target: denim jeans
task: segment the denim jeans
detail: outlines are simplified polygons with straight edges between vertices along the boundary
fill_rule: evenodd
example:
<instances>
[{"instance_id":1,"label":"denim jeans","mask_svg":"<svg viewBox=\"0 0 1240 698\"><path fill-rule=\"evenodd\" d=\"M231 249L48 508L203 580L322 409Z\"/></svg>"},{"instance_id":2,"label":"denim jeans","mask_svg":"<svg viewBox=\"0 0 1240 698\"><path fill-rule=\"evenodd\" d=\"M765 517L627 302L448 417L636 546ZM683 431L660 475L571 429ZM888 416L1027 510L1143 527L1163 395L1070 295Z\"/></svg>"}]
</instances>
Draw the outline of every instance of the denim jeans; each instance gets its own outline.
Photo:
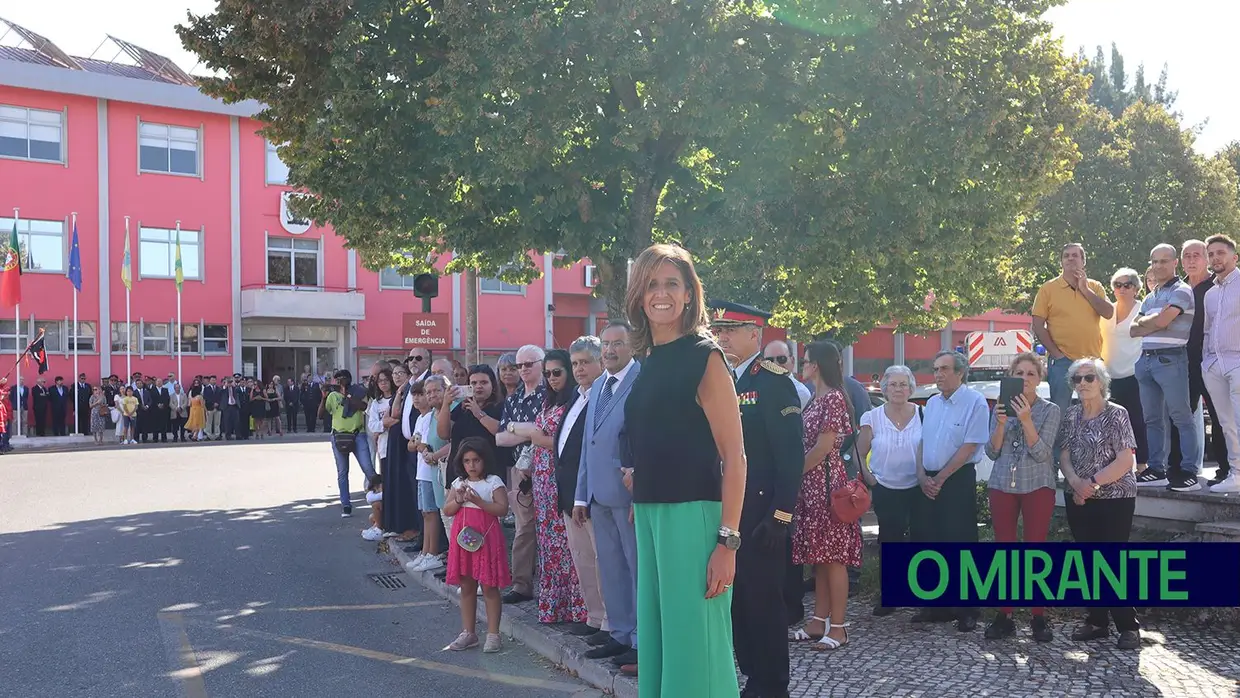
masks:
<instances>
[{"instance_id":1,"label":"denim jeans","mask_svg":"<svg viewBox=\"0 0 1240 698\"><path fill-rule=\"evenodd\" d=\"M331 447L335 459L340 500L341 505L345 507L351 507L351 503L349 483L349 460L348 455L339 451L333 443ZM366 478L366 484L375 473L369 442L365 433L359 433L354 441L354 454Z\"/></svg>"},{"instance_id":2,"label":"denim jeans","mask_svg":"<svg viewBox=\"0 0 1240 698\"><path fill-rule=\"evenodd\" d=\"M1167 418L1179 430L1182 470L1188 475L1197 475L1200 468L1201 445L1199 441L1193 411L1189 404L1188 360L1186 348L1153 354L1143 352L1136 365L1136 374L1140 387L1140 396L1145 419L1149 452L1149 467L1158 473L1166 474L1170 442L1167 426Z\"/></svg>"},{"instance_id":3,"label":"denim jeans","mask_svg":"<svg viewBox=\"0 0 1240 698\"><path fill-rule=\"evenodd\" d=\"M1047 378L1050 392L1050 401L1059 406L1062 414L1066 415L1068 409L1071 405L1073 389L1068 380L1068 371L1074 361L1066 357L1055 359L1049 361Z\"/></svg>"}]
</instances>

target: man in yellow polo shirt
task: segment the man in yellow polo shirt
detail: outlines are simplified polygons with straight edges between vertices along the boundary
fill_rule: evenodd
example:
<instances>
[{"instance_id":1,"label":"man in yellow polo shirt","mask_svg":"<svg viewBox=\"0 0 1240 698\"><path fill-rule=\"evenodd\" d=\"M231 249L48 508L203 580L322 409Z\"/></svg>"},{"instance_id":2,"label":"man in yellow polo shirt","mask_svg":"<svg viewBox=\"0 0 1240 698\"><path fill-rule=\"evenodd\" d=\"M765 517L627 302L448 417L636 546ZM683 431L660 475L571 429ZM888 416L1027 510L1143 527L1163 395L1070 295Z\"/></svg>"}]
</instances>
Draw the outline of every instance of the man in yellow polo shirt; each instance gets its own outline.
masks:
<instances>
[{"instance_id":1,"label":"man in yellow polo shirt","mask_svg":"<svg viewBox=\"0 0 1240 698\"><path fill-rule=\"evenodd\" d=\"M1115 309L1107 297L1105 287L1099 282L1087 277L1085 268L1086 254L1081 243L1068 243L1061 251L1061 275L1043 284L1036 295L1032 312L1034 333L1046 350L1048 358L1048 380L1052 402L1058 404L1065 413L1071 403L1072 390L1067 379L1067 371L1074 360L1089 357L1102 357L1102 338L1099 318L1112 318Z\"/></svg>"}]
</instances>

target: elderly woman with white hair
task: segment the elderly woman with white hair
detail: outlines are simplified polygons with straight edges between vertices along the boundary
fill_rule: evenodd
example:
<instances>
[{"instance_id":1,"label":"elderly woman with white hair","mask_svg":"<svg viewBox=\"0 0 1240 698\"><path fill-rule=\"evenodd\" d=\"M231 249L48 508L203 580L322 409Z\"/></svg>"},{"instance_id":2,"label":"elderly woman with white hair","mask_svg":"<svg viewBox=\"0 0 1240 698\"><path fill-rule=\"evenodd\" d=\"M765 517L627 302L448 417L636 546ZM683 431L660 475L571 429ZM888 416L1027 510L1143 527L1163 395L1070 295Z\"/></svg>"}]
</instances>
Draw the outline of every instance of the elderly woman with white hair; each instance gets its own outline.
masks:
<instances>
[{"instance_id":1,"label":"elderly woman with white hair","mask_svg":"<svg viewBox=\"0 0 1240 698\"><path fill-rule=\"evenodd\" d=\"M1137 493L1134 450L1136 446L1129 415L1124 408L1107 400L1111 378L1106 364L1099 359L1086 358L1074 362L1068 372L1069 380L1081 402L1069 408L1062 422L1057 441L1060 452L1060 469L1066 481L1065 506L1068 523L1075 541L1083 543L1127 543L1131 532ZM1139 649L1141 641L1135 607L1089 608L1085 622L1072 635L1073 641L1090 641L1109 637L1109 620L1113 620L1119 633L1118 649Z\"/></svg>"},{"instance_id":2,"label":"elderly woman with white hair","mask_svg":"<svg viewBox=\"0 0 1240 698\"><path fill-rule=\"evenodd\" d=\"M919 494L917 474L921 455L922 421L919 407L909 400L917 388L915 374L905 365L893 365L886 369L879 384L886 401L882 407L867 411L861 416L857 447L860 461L866 464L862 472L871 491L873 508L879 523L879 542L908 542L911 538L911 513L915 508ZM888 616L894 609L883 605L881 600L872 608L875 616Z\"/></svg>"}]
</instances>

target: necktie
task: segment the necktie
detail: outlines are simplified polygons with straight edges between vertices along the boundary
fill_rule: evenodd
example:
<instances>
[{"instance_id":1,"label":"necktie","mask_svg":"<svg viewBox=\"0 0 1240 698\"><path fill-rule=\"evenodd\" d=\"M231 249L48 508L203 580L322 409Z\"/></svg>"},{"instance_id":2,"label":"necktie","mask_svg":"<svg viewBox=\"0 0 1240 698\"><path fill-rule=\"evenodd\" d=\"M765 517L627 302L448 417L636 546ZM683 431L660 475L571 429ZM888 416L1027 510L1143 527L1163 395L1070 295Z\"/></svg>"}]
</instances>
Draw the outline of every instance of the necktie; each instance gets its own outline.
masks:
<instances>
[{"instance_id":1,"label":"necktie","mask_svg":"<svg viewBox=\"0 0 1240 698\"><path fill-rule=\"evenodd\" d=\"M602 390L601 395L596 410L594 428L597 430L601 423L607 407L612 399L614 386L618 379L613 376L609 376Z\"/></svg>"}]
</instances>

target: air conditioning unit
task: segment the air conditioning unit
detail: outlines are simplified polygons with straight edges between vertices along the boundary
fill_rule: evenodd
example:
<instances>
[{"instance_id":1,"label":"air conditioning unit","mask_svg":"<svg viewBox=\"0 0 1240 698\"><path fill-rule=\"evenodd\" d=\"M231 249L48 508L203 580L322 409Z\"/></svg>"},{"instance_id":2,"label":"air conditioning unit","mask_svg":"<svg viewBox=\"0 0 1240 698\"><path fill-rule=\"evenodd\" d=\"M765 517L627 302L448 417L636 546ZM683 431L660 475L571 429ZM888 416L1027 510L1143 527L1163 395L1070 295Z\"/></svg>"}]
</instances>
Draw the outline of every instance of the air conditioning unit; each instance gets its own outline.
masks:
<instances>
[{"instance_id":1,"label":"air conditioning unit","mask_svg":"<svg viewBox=\"0 0 1240 698\"><path fill-rule=\"evenodd\" d=\"M594 288L598 286L599 282L599 278L597 266L593 265L584 265L584 285L588 288Z\"/></svg>"}]
</instances>

